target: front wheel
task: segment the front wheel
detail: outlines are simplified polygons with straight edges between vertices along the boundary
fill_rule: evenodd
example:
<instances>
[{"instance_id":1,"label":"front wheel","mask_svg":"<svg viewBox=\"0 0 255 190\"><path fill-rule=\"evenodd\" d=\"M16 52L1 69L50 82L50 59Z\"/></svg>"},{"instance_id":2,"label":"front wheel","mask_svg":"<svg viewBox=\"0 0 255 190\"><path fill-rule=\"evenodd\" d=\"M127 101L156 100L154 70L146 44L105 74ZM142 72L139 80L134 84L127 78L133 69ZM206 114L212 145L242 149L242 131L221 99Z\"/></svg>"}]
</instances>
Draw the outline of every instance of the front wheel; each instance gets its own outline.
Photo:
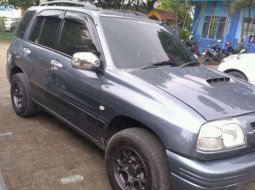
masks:
<instances>
[{"instance_id":1,"label":"front wheel","mask_svg":"<svg viewBox=\"0 0 255 190\"><path fill-rule=\"evenodd\" d=\"M246 81L248 81L247 77L242 73L238 71L231 71L227 73L235 77L242 79Z\"/></svg>"},{"instance_id":2,"label":"front wheel","mask_svg":"<svg viewBox=\"0 0 255 190\"><path fill-rule=\"evenodd\" d=\"M154 135L147 131L143 129L137 128L131 128L122 131L114 135L109 142L106 151L106 162L108 177L113 189L120 190L170 190L170 172L167 161L166 156L166 152L164 147L161 143Z\"/></svg>"}]
</instances>

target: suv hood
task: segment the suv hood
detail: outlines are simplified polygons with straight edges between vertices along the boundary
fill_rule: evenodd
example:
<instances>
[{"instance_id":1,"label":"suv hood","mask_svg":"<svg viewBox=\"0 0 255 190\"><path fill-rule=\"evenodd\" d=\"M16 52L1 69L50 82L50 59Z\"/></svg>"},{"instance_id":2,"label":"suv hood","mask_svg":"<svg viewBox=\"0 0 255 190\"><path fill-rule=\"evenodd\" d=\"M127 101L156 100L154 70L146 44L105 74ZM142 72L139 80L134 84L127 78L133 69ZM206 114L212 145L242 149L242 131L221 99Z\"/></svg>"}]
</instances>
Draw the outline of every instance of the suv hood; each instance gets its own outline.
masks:
<instances>
[{"instance_id":1,"label":"suv hood","mask_svg":"<svg viewBox=\"0 0 255 190\"><path fill-rule=\"evenodd\" d=\"M224 74L207 68L203 66L197 66L181 68L177 67L162 66L157 68L138 69L127 72L147 82L172 95L194 109L208 121L227 117L231 117L253 112L255 111L255 89L253 86Z\"/></svg>"}]
</instances>

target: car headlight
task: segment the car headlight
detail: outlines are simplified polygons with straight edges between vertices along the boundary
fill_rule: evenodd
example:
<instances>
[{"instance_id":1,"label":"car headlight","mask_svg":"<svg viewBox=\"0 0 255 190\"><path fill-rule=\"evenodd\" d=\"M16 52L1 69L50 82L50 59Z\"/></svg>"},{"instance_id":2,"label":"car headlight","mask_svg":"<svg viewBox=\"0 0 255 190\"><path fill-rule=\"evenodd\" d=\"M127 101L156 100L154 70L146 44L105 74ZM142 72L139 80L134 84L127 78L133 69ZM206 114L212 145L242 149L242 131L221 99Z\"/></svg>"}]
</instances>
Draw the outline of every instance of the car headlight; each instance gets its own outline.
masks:
<instances>
[{"instance_id":1,"label":"car headlight","mask_svg":"<svg viewBox=\"0 0 255 190\"><path fill-rule=\"evenodd\" d=\"M246 144L246 140L245 135L240 123L235 119L232 119L228 120L222 120L205 123L201 128L200 131L198 138L197 145L197 150L199 151L208 152L221 151L231 149L242 146Z\"/></svg>"}]
</instances>

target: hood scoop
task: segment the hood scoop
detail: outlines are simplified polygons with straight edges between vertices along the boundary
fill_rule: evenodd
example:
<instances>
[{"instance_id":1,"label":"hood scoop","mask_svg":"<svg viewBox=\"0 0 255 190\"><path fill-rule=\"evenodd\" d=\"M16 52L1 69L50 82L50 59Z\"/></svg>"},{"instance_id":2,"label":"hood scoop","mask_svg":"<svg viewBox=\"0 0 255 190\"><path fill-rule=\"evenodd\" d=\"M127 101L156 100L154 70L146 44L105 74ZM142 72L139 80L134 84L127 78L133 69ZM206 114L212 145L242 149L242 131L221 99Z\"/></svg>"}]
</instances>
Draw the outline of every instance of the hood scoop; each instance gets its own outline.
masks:
<instances>
[{"instance_id":1,"label":"hood scoop","mask_svg":"<svg viewBox=\"0 0 255 190\"><path fill-rule=\"evenodd\" d=\"M210 84L212 86L219 86L226 85L230 83L230 78L228 77L222 77L218 78L214 78L208 79L206 80L208 84Z\"/></svg>"}]
</instances>

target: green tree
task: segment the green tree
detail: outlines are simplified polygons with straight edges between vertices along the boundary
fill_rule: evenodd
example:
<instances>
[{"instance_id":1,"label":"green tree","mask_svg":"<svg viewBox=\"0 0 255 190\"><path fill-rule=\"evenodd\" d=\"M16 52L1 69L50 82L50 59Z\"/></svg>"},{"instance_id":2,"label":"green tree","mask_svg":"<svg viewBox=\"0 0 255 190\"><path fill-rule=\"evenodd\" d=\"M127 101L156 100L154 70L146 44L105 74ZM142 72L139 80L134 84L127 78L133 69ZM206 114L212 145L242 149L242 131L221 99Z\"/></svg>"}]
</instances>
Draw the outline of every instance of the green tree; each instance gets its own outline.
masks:
<instances>
[{"instance_id":1,"label":"green tree","mask_svg":"<svg viewBox=\"0 0 255 190\"><path fill-rule=\"evenodd\" d=\"M39 4L39 0L0 0L0 5L11 5L17 8L18 7L24 9L26 9L32 6L38 5Z\"/></svg>"},{"instance_id":2,"label":"green tree","mask_svg":"<svg viewBox=\"0 0 255 190\"><path fill-rule=\"evenodd\" d=\"M232 4L232 10L235 11L245 8L249 9L248 10L248 18L251 18L251 10L254 6L255 8L255 0L234 0L234 2ZM250 28L250 21L249 19L248 24L246 30L246 32L247 34Z\"/></svg>"},{"instance_id":3,"label":"green tree","mask_svg":"<svg viewBox=\"0 0 255 190\"><path fill-rule=\"evenodd\" d=\"M79 0L82 2L90 2L90 3L95 5L98 7L100 7L108 9L119 9L126 10L139 11L145 13L147 13L153 9L154 3L157 1L155 0L146 0L148 1L140 0Z\"/></svg>"},{"instance_id":4,"label":"green tree","mask_svg":"<svg viewBox=\"0 0 255 190\"><path fill-rule=\"evenodd\" d=\"M190 1L191 0L162 0L161 4L159 8L165 10L172 12L173 12L177 15L178 19L178 22L176 22L176 28L179 32L181 38L185 40L191 33L191 28L192 20L191 15L193 7L193 6Z\"/></svg>"},{"instance_id":5,"label":"green tree","mask_svg":"<svg viewBox=\"0 0 255 190\"><path fill-rule=\"evenodd\" d=\"M110 9L119 9L136 11L140 11L144 13L148 13L149 11L153 9L154 3L157 1L155 0L146 0L148 1L140 0L80 0L80 2L89 2L99 7ZM0 5L10 5L24 9L24 10L32 6L39 5L39 0L0 0Z\"/></svg>"}]
</instances>

